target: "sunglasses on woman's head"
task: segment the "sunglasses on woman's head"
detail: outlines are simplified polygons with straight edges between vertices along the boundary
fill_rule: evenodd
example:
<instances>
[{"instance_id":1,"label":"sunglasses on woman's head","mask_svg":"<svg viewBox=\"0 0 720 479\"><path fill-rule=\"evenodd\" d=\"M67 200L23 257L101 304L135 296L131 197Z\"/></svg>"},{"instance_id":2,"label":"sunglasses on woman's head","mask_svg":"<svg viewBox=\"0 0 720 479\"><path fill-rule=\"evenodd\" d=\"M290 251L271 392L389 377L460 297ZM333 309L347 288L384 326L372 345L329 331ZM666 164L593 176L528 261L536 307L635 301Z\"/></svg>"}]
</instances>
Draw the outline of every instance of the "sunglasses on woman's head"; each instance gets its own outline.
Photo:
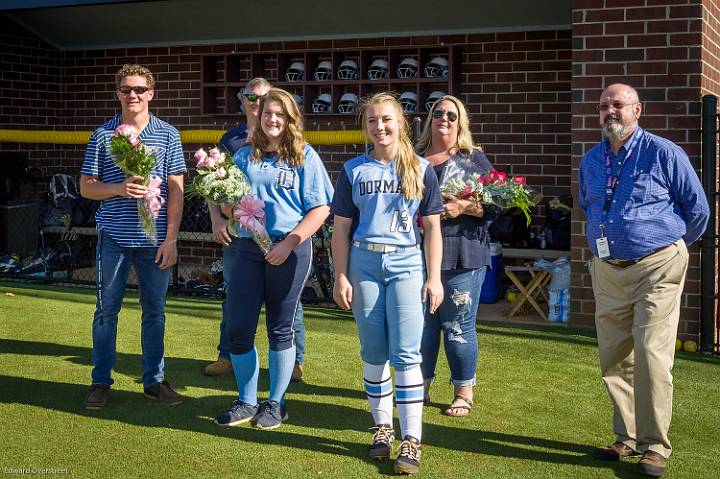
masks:
<instances>
[{"instance_id":1,"label":"sunglasses on woman's head","mask_svg":"<svg viewBox=\"0 0 720 479\"><path fill-rule=\"evenodd\" d=\"M451 122L451 123L456 121L458 117L457 113L452 111L446 111L438 109L437 109L433 111L433 118L437 119L441 119L442 118L446 115L449 122Z\"/></svg>"},{"instance_id":2,"label":"sunglasses on woman's head","mask_svg":"<svg viewBox=\"0 0 720 479\"><path fill-rule=\"evenodd\" d=\"M137 95L141 95L145 93L150 90L150 88L145 86L130 86L124 85L119 87L119 91L123 94L126 95L130 94L131 91L134 91Z\"/></svg>"},{"instance_id":3,"label":"sunglasses on woman's head","mask_svg":"<svg viewBox=\"0 0 720 479\"><path fill-rule=\"evenodd\" d=\"M266 94L264 95L260 95L253 93L243 93L243 97L247 99L249 102L253 102L257 101L266 96Z\"/></svg>"}]
</instances>

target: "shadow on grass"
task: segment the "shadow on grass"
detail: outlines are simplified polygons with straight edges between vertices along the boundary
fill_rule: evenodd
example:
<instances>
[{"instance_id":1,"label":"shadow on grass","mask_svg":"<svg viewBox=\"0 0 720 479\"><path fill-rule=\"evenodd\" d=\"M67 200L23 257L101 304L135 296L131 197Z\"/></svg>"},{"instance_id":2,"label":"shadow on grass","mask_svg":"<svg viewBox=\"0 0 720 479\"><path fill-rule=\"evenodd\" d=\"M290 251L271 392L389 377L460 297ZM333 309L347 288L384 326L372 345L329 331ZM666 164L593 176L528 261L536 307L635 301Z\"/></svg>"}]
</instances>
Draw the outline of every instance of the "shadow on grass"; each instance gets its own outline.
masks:
<instances>
[{"instance_id":1,"label":"shadow on grass","mask_svg":"<svg viewBox=\"0 0 720 479\"><path fill-rule=\"evenodd\" d=\"M202 371L209 361L185 358L165 357L165 372L173 387L181 392L185 387L194 387L232 392L237 391L235 380L232 375L217 377L205 376ZM92 367L92 348L43 342L17 340L0 338L0 354L10 354L36 356L56 356L75 364ZM310 394L356 398L363 398L363 391L341 388L333 388L305 383L291 383L289 393ZM137 377L136 382L140 384L143 372L140 355L117 352L116 361L113 371L130 377ZM262 392L269 390L268 370L264 368L260 370L258 390ZM91 380L88 376L88 385Z\"/></svg>"},{"instance_id":2,"label":"shadow on grass","mask_svg":"<svg viewBox=\"0 0 720 479\"><path fill-rule=\"evenodd\" d=\"M228 396L208 396L201 398L186 398L182 405L173 407L151 402L139 392L111 390L108 405L101 411L87 411L82 405L88 386L0 375L0 403L28 405L88 417L113 421L145 427L169 428L252 442L285 446L322 453L335 454L362 459L375 465L381 473L391 474L392 462L378 463L367 457L368 443L356 443L283 430L261 431L245 426L234 428L220 428L212 423L211 418L229 406ZM424 427L424 443L437 448L525 460L588 467L598 467L607 465L592 458L592 447L568 442L490 431L466 429L426 423ZM290 398L288 402L289 425L333 431L367 431L368 442L371 434L367 429L370 418L367 411L342 405L313 402Z\"/></svg>"},{"instance_id":3,"label":"shadow on grass","mask_svg":"<svg viewBox=\"0 0 720 479\"><path fill-rule=\"evenodd\" d=\"M591 330L548 325L506 324L500 324L480 321L477 326L478 334L482 336L504 336L514 338L533 339L581 345L586 346L597 346L596 332Z\"/></svg>"}]
</instances>

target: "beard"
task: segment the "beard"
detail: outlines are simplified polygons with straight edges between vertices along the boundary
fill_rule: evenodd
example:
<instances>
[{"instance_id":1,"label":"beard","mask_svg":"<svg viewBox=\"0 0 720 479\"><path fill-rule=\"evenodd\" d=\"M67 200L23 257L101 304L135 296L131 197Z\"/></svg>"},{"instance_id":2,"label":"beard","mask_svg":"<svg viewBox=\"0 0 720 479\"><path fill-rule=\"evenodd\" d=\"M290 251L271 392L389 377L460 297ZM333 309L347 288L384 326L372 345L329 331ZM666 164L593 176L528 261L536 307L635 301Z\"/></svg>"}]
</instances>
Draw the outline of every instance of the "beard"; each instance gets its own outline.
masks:
<instances>
[{"instance_id":1,"label":"beard","mask_svg":"<svg viewBox=\"0 0 720 479\"><path fill-rule=\"evenodd\" d=\"M623 123L622 118L615 116L608 115L602 127L603 136L612 142L624 140L634 131L637 126L637 121L627 124Z\"/></svg>"}]
</instances>

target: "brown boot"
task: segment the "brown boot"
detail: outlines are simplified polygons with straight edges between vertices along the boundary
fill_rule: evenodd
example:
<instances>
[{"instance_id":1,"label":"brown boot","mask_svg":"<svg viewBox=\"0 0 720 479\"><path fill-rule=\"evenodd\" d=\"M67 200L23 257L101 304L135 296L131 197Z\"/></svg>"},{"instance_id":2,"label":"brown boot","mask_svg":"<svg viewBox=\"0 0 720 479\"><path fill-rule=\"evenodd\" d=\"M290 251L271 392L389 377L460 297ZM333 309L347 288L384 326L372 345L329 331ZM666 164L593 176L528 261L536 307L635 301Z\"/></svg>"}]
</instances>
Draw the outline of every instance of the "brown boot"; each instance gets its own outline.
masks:
<instances>
[{"instance_id":1,"label":"brown boot","mask_svg":"<svg viewBox=\"0 0 720 479\"><path fill-rule=\"evenodd\" d=\"M204 370L204 374L208 376L220 376L232 373L233 371L232 364L230 360L223 358L218 358L218 360L212 363L208 364Z\"/></svg>"},{"instance_id":2,"label":"brown boot","mask_svg":"<svg viewBox=\"0 0 720 479\"><path fill-rule=\"evenodd\" d=\"M642 459L638 462L638 467L641 473L653 477L661 477L665 472L667 468L667 459L660 454L652 450L648 450L643 454Z\"/></svg>"},{"instance_id":3,"label":"brown boot","mask_svg":"<svg viewBox=\"0 0 720 479\"><path fill-rule=\"evenodd\" d=\"M606 461L617 461L628 458L640 457L640 454L628 446L621 442L616 442L611 445L596 448L594 452L595 458Z\"/></svg>"},{"instance_id":4,"label":"brown boot","mask_svg":"<svg viewBox=\"0 0 720 479\"><path fill-rule=\"evenodd\" d=\"M295 364L291 377L291 381L297 383L302 382L303 378L304 368L302 364Z\"/></svg>"},{"instance_id":5,"label":"brown boot","mask_svg":"<svg viewBox=\"0 0 720 479\"><path fill-rule=\"evenodd\" d=\"M92 384L89 389L86 397L84 403L86 409L95 410L101 409L106 405L109 393L110 386L103 384Z\"/></svg>"},{"instance_id":6,"label":"brown boot","mask_svg":"<svg viewBox=\"0 0 720 479\"><path fill-rule=\"evenodd\" d=\"M147 397L169 405L178 405L183 402L183 398L171 388L169 382L165 380L154 384L148 388L144 388L144 395Z\"/></svg>"}]
</instances>

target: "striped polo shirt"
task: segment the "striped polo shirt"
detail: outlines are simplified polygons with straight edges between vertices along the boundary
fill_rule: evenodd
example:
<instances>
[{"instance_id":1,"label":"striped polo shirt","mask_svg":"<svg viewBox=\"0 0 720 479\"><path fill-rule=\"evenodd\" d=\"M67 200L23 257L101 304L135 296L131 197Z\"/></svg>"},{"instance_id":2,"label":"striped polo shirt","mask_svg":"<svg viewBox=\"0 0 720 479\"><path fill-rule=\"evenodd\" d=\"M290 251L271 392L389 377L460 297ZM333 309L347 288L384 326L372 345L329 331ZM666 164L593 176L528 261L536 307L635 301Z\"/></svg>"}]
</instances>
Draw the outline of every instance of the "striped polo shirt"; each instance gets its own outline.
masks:
<instances>
[{"instance_id":1,"label":"striped polo shirt","mask_svg":"<svg viewBox=\"0 0 720 479\"><path fill-rule=\"evenodd\" d=\"M152 247L156 246L145 236L138 217L137 200L118 196L102 200L96 214L97 229L105 232L122 247ZM167 181L169 176L186 173L186 169L179 132L174 127L151 114L149 122L139 137L140 141L147 146L152 148L157 161L152 175L162 178L161 194L167 201L168 193ZM115 130L122 122L121 114L118 114L93 132L87 146L81 174L98 178L102 183L121 183L125 181L126 176L114 162L109 151L111 138ZM157 219L157 234L158 244L164 241L167 230L167 202L164 202Z\"/></svg>"}]
</instances>

